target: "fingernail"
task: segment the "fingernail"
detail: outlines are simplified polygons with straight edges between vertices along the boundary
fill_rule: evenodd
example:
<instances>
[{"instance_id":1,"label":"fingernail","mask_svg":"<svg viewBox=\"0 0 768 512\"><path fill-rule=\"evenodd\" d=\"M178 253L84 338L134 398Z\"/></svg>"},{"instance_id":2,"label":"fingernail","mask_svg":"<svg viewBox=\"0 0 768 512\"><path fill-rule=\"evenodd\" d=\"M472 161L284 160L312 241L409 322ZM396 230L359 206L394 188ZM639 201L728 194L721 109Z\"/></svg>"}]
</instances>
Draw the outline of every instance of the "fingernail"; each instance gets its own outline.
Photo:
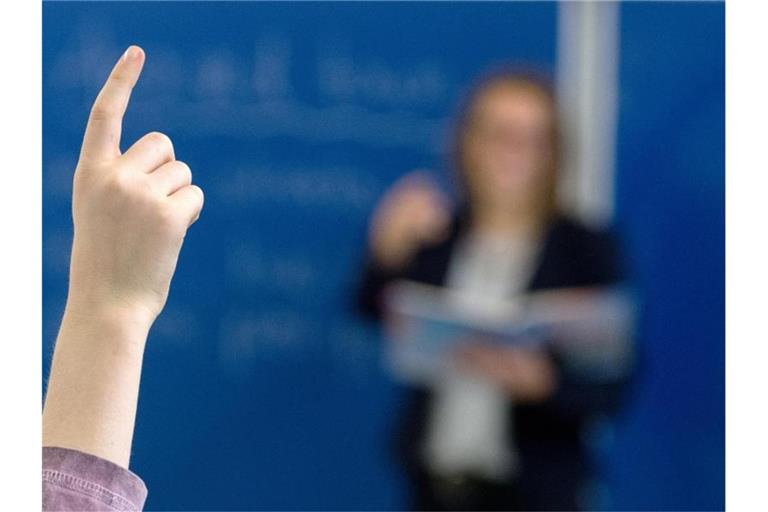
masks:
<instances>
[{"instance_id":1,"label":"fingernail","mask_svg":"<svg viewBox=\"0 0 768 512\"><path fill-rule=\"evenodd\" d=\"M123 60L130 61L130 60L134 60L138 58L140 54L140 50L138 47L134 46L130 46L125 52L123 55Z\"/></svg>"}]
</instances>

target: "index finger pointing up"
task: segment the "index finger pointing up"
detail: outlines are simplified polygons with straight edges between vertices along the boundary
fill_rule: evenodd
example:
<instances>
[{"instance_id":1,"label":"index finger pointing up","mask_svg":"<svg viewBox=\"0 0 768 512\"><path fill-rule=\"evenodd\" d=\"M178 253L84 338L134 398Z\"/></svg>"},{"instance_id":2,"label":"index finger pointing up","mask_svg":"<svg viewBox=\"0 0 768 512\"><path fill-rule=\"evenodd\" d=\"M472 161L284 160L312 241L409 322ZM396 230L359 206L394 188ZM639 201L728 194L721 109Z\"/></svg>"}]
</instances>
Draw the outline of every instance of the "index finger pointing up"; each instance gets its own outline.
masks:
<instances>
[{"instance_id":1,"label":"index finger pointing up","mask_svg":"<svg viewBox=\"0 0 768 512\"><path fill-rule=\"evenodd\" d=\"M142 49L136 46L130 46L114 67L105 84L99 93L92 107L85 133L80 156L101 159L118 157L120 153L119 145L123 117L133 88L139 77L144 61L144 53Z\"/></svg>"}]
</instances>

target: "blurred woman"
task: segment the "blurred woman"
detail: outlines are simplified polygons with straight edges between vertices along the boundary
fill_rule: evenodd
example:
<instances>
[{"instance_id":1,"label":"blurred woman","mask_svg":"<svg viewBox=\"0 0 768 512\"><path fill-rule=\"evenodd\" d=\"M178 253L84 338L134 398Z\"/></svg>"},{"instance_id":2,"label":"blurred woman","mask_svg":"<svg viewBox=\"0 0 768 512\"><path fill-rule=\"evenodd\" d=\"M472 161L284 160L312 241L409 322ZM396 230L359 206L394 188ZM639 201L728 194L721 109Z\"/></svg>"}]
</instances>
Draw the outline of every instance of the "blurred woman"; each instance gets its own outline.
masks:
<instances>
[{"instance_id":1,"label":"blurred woman","mask_svg":"<svg viewBox=\"0 0 768 512\"><path fill-rule=\"evenodd\" d=\"M456 290L479 301L510 300L523 293L555 289L599 289L622 282L615 241L606 233L590 230L559 212L554 201L561 150L560 124L550 84L533 76L504 71L484 79L473 91L460 115L453 154L461 195L460 207L454 209L425 173L411 173L394 185L378 206L371 221L369 254L359 292L359 307L374 319L383 319L383 290L396 280L405 279ZM446 376L433 385L412 388L397 437L398 452L410 481L413 509L481 510L488 509L580 509L590 469L581 441L589 419L618 406L626 380L626 372L610 379L592 379L572 370L557 350L514 347L471 342L458 355L461 371Z\"/></svg>"}]
</instances>

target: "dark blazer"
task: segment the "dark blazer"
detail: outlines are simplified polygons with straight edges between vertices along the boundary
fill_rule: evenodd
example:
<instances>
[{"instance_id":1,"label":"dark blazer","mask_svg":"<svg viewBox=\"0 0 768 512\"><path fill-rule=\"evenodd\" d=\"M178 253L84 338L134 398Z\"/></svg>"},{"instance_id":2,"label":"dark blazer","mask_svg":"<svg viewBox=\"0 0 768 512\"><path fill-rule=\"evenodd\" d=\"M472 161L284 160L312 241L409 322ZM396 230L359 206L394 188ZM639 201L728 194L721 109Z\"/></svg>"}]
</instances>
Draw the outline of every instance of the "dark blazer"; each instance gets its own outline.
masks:
<instances>
[{"instance_id":1,"label":"dark blazer","mask_svg":"<svg viewBox=\"0 0 768 512\"><path fill-rule=\"evenodd\" d=\"M560 371L558 388L552 397L543 403L521 405L509 404L515 431L509 433L519 451L521 470L514 484L523 496L524 507L531 509L577 509L576 497L582 484L591 473L582 442L582 435L587 422L598 413L610 413L620 404L628 380L594 383L569 373L552 352L553 360ZM552 288L619 284L624 278L616 242L610 233L591 230L561 214L551 220L537 264L527 288L531 291ZM437 245L421 248L406 270L395 273L384 270L369 258L365 266L358 293L358 307L368 317L379 320L381 316L381 292L388 283L401 278L438 286L444 285L454 248L463 235L466 223L457 216L447 239ZM414 480L422 479L426 471L420 460L418 449L423 441L432 399L430 391L424 388L409 389L405 410L396 437L396 446L400 460Z\"/></svg>"}]
</instances>

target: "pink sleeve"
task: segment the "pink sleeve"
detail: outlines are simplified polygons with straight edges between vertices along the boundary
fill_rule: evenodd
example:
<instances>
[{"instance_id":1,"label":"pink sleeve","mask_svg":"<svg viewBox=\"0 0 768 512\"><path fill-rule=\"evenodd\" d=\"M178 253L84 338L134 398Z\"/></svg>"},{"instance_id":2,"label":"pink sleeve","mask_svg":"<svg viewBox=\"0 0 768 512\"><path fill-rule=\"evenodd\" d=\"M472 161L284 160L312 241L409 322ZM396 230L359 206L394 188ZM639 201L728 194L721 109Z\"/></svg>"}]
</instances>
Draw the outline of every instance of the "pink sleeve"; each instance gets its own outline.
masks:
<instances>
[{"instance_id":1,"label":"pink sleeve","mask_svg":"<svg viewBox=\"0 0 768 512\"><path fill-rule=\"evenodd\" d=\"M129 470L99 457L74 450L55 447L43 447L42 476L42 511L136 511L142 509L147 495L146 486L140 478Z\"/></svg>"}]
</instances>

